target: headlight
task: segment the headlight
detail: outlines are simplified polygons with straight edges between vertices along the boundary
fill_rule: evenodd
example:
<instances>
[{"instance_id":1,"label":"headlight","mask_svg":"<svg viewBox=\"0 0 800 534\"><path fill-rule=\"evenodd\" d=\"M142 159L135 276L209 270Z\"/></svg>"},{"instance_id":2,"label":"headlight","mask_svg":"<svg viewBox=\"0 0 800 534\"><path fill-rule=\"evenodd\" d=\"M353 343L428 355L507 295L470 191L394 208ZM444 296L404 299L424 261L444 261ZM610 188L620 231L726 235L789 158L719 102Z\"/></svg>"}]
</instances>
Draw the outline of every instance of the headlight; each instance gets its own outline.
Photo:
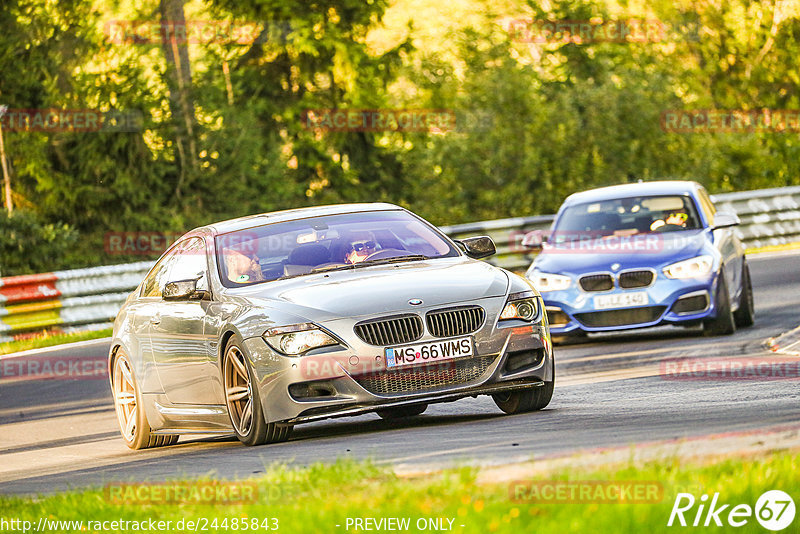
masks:
<instances>
[{"instance_id":1,"label":"headlight","mask_svg":"<svg viewBox=\"0 0 800 534\"><path fill-rule=\"evenodd\" d=\"M517 319L529 322L535 319L539 314L539 305L538 298L531 292L523 292L510 295L508 301L500 315L500 320L506 320Z\"/></svg>"},{"instance_id":2,"label":"headlight","mask_svg":"<svg viewBox=\"0 0 800 534\"><path fill-rule=\"evenodd\" d=\"M532 281L536 289L540 292L545 292L563 290L568 289L572 283L572 279L568 276L542 272L540 271L534 270L527 274L528 279Z\"/></svg>"},{"instance_id":3,"label":"headlight","mask_svg":"<svg viewBox=\"0 0 800 534\"><path fill-rule=\"evenodd\" d=\"M664 274L670 278L677 279L681 279L701 277L709 273L713 265L713 258L708 255L703 255L669 265L663 269Z\"/></svg>"},{"instance_id":4,"label":"headlight","mask_svg":"<svg viewBox=\"0 0 800 534\"><path fill-rule=\"evenodd\" d=\"M340 344L337 340L312 323L304 323L296 325L274 328L266 331L263 336L266 342L275 350L286 355L295 356L301 355L306 352L312 349L327 346Z\"/></svg>"}]
</instances>

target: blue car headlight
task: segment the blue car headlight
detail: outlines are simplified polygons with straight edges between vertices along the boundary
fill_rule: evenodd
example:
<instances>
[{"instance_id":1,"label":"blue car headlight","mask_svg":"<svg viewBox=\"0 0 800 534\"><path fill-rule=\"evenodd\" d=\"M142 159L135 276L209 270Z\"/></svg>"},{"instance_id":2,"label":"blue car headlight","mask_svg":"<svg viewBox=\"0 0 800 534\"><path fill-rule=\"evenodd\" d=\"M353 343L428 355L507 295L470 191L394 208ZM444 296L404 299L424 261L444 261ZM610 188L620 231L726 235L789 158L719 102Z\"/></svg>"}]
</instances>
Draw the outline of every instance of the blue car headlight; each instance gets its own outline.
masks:
<instances>
[{"instance_id":1,"label":"blue car headlight","mask_svg":"<svg viewBox=\"0 0 800 534\"><path fill-rule=\"evenodd\" d=\"M709 255L702 255L696 257L671 264L663 268L663 271L666 276L673 279L679 279L698 278L707 275L711 270L713 266L713 257Z\"/></svg>"},{"instance_id":2,"label":"blue car headlight","mask_svg":"<svg viewBox=\"0 0 800 534\"><path fill-rule=\"evenodd\" d=\"M299 356L312 349L332 345L338 345L339 341L312 323L305 323L267 330L263 335L266 342L274 349L283 354L291 356Z\"/></svg>"},{"instance_id":3,"label":"blue car headlight","mask_svg":"<svg viewBox=\"0 0 800 534\"><path fill-rule=\"evenodd\" d=\"M538 291L542 293L552 291L567 290L571 285L573 280L569 276L543 272L536 270L532 270L526 273L526 276L533 284Z\"/></svg>"}]
</instances>

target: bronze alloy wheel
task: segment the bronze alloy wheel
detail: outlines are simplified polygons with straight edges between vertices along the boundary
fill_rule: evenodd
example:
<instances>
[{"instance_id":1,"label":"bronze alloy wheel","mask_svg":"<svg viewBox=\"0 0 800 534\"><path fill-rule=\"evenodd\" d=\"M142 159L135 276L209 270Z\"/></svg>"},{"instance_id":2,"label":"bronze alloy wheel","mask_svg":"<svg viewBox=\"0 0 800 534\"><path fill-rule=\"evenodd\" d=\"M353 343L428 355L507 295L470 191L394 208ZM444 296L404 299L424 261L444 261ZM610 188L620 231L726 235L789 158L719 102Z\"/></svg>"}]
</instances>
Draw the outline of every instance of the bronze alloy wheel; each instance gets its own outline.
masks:
<instances>
[{"instance_id":1,"label":"bronze alloy wheel","mask_svg":"<svg viewBox=\"0 0 800 534\"><path fill-rule=\"evenodd\" d=\"M227 345L223 362L223 376L227 406L232 426L238 439L246 445L258 445L266 443L281 442L287 440L292 430L292 425L266 422L258 391L253 382L249 362L243 351L235 340L231 339Z\"/></svg>"},{"instance_id":2,"label":"bronze alloy wheel","mask_svg":"<svg viewBox=\"0 0 800 534\"><path fill-rule=\"evenodd\" d=\"M137 428L138 408L136 394L136 388L131 367L126 354L122 353L115 359L113 371L113 380L114 394L116 411L121 432L126 442L132 442L135 440Z\"/></svg>"},{"instance_id":3,"label":"bronze alloy wheel","mask_svg":"<svg viewBox=\"0 0 800 534\"><path fill-rule=\"evenodd\" d=\"M247 436L252 432L254 420L253 399L251 382L245 358L238 346L231 344L226 352L224 364L224 380L227 406L233 426L238 435Z\"/></svg>"},{"instance_id":4,"label":"bronze alloy wheel","mask_svg":"<svg viewBox=\"0 0 800 534\"><path fill-rule=\"evenodd\" d=\"M127 446L133 449L140 449L175 444L180 436L173 434L152 434L147 418L141 403L141 396L130 359L123 349L119 348L113 362L111 379L117 417L121 433Z\"/></svg>"}]
</instances>

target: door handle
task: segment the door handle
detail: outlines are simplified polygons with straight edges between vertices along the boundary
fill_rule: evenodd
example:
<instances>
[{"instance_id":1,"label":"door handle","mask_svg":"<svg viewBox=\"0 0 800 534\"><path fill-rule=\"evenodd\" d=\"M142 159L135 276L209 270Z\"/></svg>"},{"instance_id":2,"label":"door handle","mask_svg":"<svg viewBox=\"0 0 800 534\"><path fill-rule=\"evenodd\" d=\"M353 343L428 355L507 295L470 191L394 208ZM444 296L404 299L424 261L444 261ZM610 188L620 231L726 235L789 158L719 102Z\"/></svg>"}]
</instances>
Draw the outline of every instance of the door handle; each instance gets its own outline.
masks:
<instances>
[{"instance_id":1,"label":"door handle","mask_svg":"<svg viewBox=\"0 0 800 534\"><path fill-rule=\"evenodd\" d=\"M152 316L150 320L150 323L154 325L157 325L161 323L161 317L158 315L154 316Z\"/></svg>"}]
</instances>

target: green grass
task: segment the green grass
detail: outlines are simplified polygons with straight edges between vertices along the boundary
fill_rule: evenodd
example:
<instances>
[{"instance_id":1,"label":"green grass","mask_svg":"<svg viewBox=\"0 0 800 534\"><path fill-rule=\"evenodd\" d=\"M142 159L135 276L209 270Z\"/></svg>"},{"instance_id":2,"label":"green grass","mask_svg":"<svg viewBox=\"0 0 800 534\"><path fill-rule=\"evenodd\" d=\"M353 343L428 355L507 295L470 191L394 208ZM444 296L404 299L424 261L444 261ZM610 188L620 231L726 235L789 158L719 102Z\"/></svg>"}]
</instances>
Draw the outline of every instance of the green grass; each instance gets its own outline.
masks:
<instances>
[{"instance_id":1,"label":"green grass","mask_svg":"<svg viewBox=\"0 0 800 534\"><path fill-rule=\"evenodd\" d=\"M4 343L0 343L0 355L40 348L75 342L101 338L110 337L112 333L112 328L106 329L65 334L50 334L46 333L29 339L19 340Z\"/></svg>"},{"instance_id":2,"label":"green grass","mask_svg":"<svg viewBox=\"0 0 800 534\"><path fill-rule=\"evenodd\" d=\"M231 520L235 517L252 519L277 518L280 532L297 533L322 532L345 532L347 517L410 518L413 532L417 518L453 518L453 532L490 533L578 532L582 533L657 532L704 529L666 526L676 493L687 490L698 498L704 493L720 493L719 504L732 503L722 516L722 520L734 505L742 503L754 506L760 494L769 489L780 489L793 494L797 503L800 484L800 454L782 452L760 458L719 460L706 465L688 465L679 459L637 467L630 465L599 471L571 470L549 475L545 479L572 480L656 481L664 487L663 498L655 504L574 504L531 502L514 502L510 497L509 484L476 484L476 471L466 468L448 470L440 474L413 478L399 478L390 471L369 462L360 463L342 460L331 465L316 465L299 470L279 466L270 468L256 482L259 489L254 503L226 505L111 503L103 489L63 493L35 499L0 497L0 518L17 518L37 522L40 517L61 520L170 520L173 531L178 520L207 520L208 532L214 532L211 521L228 519L228 531L233 530ZM715 532L766 532L752 516L743 528L711 527ZM800 517L784 532L796 532ZM686 514L690 524L697 508ZM264 448L264 456L269 457L269 448Z\"/></svg>"}]
</instances>

